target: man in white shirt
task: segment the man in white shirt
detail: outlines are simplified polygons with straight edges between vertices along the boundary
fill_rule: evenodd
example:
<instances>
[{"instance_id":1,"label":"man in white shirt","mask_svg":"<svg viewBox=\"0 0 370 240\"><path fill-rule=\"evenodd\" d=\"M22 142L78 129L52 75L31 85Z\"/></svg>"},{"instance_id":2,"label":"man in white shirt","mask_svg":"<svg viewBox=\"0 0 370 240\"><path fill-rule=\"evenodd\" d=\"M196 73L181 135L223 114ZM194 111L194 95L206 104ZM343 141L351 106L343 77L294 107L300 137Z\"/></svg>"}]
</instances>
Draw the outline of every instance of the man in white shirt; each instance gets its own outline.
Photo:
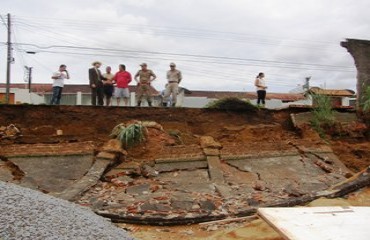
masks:
<instances>
[{"instance_id":1,"label":"man in white shirt","mask_svg":"<svg viewBox=\"0 0 370 240\"><path fill-rule=\"evenodd\" d=\"M178 87L182 79L182 75L181 71L177 70L176 67L175 63L170 63L170 69L171 70L167 71L167 77L168 83L166 86L166 87L163 98L163 106L167 106L170 101L170 97L172 94L172 101L171 106L173 107L175 106L177 101Z\"/></svg>"},{"instance_id":2,"label":"man in white shirt","mask_svg":"<svg viewBox=\"0 0 370 240\"><path fill-rule=\"evenodd\" d=\"M65 79L69 79L69 74L67 70L66 69L66 65L62 64L60 66L58 71L54 72L51 78L53 79L53 93L50 104L53 105L59 105L61 100L62 92L64 85L64 81Z\"/></svg>"}]
</instances>

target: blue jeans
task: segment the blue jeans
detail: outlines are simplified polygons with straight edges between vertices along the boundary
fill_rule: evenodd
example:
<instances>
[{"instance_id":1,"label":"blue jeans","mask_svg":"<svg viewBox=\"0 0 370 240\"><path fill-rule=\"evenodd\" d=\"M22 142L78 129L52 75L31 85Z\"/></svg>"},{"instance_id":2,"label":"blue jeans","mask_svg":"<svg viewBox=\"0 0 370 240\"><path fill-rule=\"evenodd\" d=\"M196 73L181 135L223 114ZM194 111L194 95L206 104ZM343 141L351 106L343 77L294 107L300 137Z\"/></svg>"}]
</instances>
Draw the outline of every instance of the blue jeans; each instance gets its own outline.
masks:
<instances>
[{"instance_id":1,"label":"blue jeans","mask_svg":"<svg viewBox=\"0 0 370 240\"><path fill-rule=\"evenodd\" d=\"M64 88L55 86L54 88L53 86L53 93L50 104L53 105L58 105L60 104L60 100L62 95L62 91L63 89Z\"/></svg>"}]
</instances>

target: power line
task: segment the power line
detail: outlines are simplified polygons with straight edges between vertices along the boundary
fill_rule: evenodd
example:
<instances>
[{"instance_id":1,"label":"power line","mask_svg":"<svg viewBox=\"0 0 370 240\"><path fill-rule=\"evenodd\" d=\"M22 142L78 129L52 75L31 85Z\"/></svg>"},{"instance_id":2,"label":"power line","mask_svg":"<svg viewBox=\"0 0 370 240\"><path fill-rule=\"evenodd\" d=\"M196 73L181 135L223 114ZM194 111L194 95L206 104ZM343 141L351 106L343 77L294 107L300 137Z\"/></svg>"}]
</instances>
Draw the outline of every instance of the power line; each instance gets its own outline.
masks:
<instances>
[{"instance_id":1,"label":"power line","mask_svg":"<svg viewBox=\"0 0 370 240\"><path fill-rule=\"evenodd\" d=\"M244 65L247 63L254 66L275 67L296 69L305 70L315 70L330 71L349 72L353 72L352 67L339 66L322 64L301 63L281 61L244 58L230 57L222 56L200 55L194 54L174 53L154 51L143 51L124 49L99 48L93 47L87 47L63 45L39 46L35 44L22 43L18 43L18 45L27 46L31 46L40 49L44 52L43 49L50 49L57 48L55 49L84 50L93 50L99 52L114 54L120 53L143 54L164 56L179 57L191 58L192 60L196 59L200 62L206 63L225 64ZM84 53L55 51L53 52L58 53L82 54ZM221 60L224 62L217 62ZM98 52L97 55L101 55Z\"/></svg>"},{"instance_id":2,"label":"power line","mask_svg":"<svg viewBox=\"0 0 370 240\"><path fill-rule=\"evenodd\" d=\"M142 34L148 34L155 33L162 36L162 35L185 38L184 37L200 39L207 39L238 42L267 45L277 45L282 46L315 49L327 49L328 46L334 46L330 42L306 40L299 39L270 37L267 36L238 33L227 31L220 31L191 28L168 27L137 24L125 24L116 22L86 21L68 19L38 18L30 18L24 17L19 19L17 23L23 23L32 21L39 26L41 25L55 27L56 24L62 27L67 27L68 30L74 29L88 31L96 31L96 26L103 26L105 31L126 32L136 32ZM296 43L304 43L304 45L296 45ZM284 43L287 41L291 42L288 44ZM41 19L39 20L31 20L33 19ZM48 19L48 21L44 20Z\"/></svg>"},{"instance_id":3,"label":"power line","mask_svg":"<svg viewBox=\"0 0 370 240\"><path fill-rule=\"evenodd\" d=\"M0 15L0 19L1 19L4 26L8 29L8 26L3 16L4 15Z\"/></svg>"}]
</instances>

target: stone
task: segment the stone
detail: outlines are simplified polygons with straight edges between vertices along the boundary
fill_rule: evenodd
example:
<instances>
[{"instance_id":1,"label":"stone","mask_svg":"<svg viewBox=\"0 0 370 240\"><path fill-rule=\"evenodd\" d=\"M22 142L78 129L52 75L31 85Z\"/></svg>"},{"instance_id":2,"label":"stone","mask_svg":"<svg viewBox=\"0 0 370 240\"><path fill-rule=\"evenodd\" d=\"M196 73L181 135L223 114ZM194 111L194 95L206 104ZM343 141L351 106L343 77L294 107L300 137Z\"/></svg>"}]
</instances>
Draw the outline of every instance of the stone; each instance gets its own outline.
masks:
<instances>
[{"instance_id":1,"label":"stone","mask_svg":"<svg viewBox=\"0 0 370 240\"><path fill-rule=\"evenodd\" d=\"M126 184L131 183L135 181L134 179L128 176L124 175L125 176L120 176L116 178L118 180Z\"/></svg>"},{"instance_id":2,"label":"stone","mask_svg":"<svg viewBox=\"0 0 370 240\"><path fill-rule=\"evenodd\" d=\"M171 210L171 207L167 205L162 204L158 204L144 203L144 204L140 206L141 211L145 211L144 212L148 211L152 211L167 212Z\"/></svg>"},{"instance_id":3,"label":"stone","mask_svg":"<svg viewBox=\"0 0 370 240\"><path fill-rule=\"evenodd\" d=\"M141 195L145 192L150 192L150 184L140 184L142 185L137 185L131 186L126 189L126 193L128 194L137 195Z\"/></svg>"},{"instance_id":4,"label":"stone","mask_svg":"<svg viewBox=\"0 0 370 240\"><path fill-rule=\"evenodd\" d=\"M145 177L149 177L147 178L153 177L157 177L159 174L159 172L157 171L152 167L146 164L141 167L141 174Z\"/></svg>"},{"instance_id":5,"label":"stone","mask_svg":"<svg viewBox=\"0 0 370 240\"><path fill-rule=\"evenodd\" d=\"M20 131L15 125L11 124L6 128L5 132L4 130L6 136L11 137L18 135L22 134L21 133Z\"/></svg>"},{"instance_id":6,"label":"stone","mask_svg":"<svg viewBox=\"0 0 370 240\"><path fill-rule=\"evenodd\" d=\"M221 149L222 147L222 145L218 142L215 141L212 137L208 136L202 136L200 139L200 144L202 148L208 148Z\"/></svg>"},{"instance_id":7,"label":"stone","mask_svg":"<svg viewBox=\"0 0 370 240\"><path fill-rule=\"evenodd\" d=\"M116 178L121 175L125 174L125 170L121 169L113 169L111 170L103 176L106 178Z\"/></svg>"},{"instance_id":8,"label":"stone","mask_svg":"<svg viewBox=\"0 0 370 240\"><path fill-rule=\"evenodd\" d=\"M258 191L262 191L266 190L266 183L264 181L258 180L254 182L253 185L253 189L257 190Z\"/></svg>"},{"instance_id":9,"label":"stone","mask_svg":"<svg viewBox=\"0 0 370 240\"><path fill-rule=\"evenodd\" d=\"M211 211L216 210L216 207L214 203L208 200L204 201L200 201L200 207L202 210Z\"/></svg>"},{"instance_id":10,"label":"stone","mask_svg":"<svg viewBox=\"0 0 370 240\"><path fill-rule=\"evenodd\" d=\"M191 201L172 201L171 204L172 208L179 210L184 210L189 211L193 210L193 202Z\"/></svg>"},{"instance_id":11,"label":"stone","mask_svg":"<svg viewBox=\"0 0 370 240\"><path fill-rule=\"evenodd\" d=\"M116 139L110 139L109 141L105 143L101 149L102 152L114 153L118 153L123 155L126 156L127 156L127 151L125 151L122 147L122 145L120 141Z\"/></svg>"},{"instance_id":12,"label":"stone","mask_svg":"<svg viewBox=\"0 0 370 240\"><path fill-rule=\"evenodd\" d=\"M220 154L220 153L219 149L212 148L206 147L208 148L204 148L203 151L205 155L210 156L219 156Z\"/></svg>"}]
</instances>

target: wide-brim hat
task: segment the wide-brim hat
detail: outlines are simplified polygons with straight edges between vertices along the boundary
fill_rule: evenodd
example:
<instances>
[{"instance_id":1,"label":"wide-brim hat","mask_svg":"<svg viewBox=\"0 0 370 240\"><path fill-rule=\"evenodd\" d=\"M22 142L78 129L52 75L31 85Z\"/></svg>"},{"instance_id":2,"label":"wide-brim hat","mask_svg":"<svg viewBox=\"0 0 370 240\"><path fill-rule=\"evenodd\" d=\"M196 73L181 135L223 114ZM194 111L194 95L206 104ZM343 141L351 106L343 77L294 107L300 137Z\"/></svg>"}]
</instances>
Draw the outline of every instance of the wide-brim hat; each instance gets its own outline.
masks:
<instances>
[{"instance_id":1,"label":"wide-brim hat","mask_svg":"<svg viewBox=\"0 0 370 240\"><path fill-rule=\"evenodd\" d=\"M101 65L103 64L99 61L95 61L91 64L94 66L97 64Z\"/></svg>"}]
</instances>

